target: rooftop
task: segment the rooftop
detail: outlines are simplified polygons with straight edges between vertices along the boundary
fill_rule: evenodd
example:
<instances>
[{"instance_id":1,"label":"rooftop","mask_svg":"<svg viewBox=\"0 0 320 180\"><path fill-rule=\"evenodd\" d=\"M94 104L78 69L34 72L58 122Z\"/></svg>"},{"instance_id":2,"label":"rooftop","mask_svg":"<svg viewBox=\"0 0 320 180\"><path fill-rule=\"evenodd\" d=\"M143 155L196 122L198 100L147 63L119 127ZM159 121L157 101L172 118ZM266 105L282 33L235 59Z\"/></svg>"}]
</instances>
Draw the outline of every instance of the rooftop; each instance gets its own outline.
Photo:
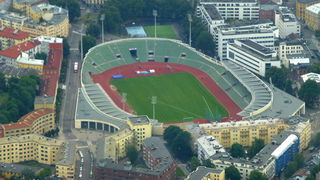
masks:
<instances>
[{"instance_id":1,"label":"rooftop","mask_svg":"<svg viewBox=\"0 0 320 180\"><path fill-rule=\"evenodd\" d=\"M73 165L76 159L75 160L76 147L76 143L74 142L67 142L65 146L64 153L64 155L60 161L55 164L58 165L63 165L68 166Z\"/></svg>"},{"instance_id":2,"label":"rooftop","mask_svg":"<svg viewBox=\"0 0 320 180\"><path fill-rule=\"evenodd\" d=\"M282 122L280 119L277 118L273 119L266 119L248 120L239 121L223 122L218 123L216 122L204 124L199 124L199 127L206 129L212 129L229 128L233 128L249 126L255 126L268 125L280 123Z\"/></svg>"},{"instance_id":3,"label":"rooftop","mask_svg":"<svg viewBox=\"0 0 320 180\"><path fill-rule=\"evenodd\" d=\"M0 51L0 56L3 56L14 59L18 58L18 57L21 53L22 52L30 50L33 48L41 44L40 43L38 40L31 40L29 41L23 42L17 45L11 47L7 49Z\"/></svg>"},{"instance_id":4,"label":"rooftop","mask_svg":"<svg viewBox=\"0 0 320 180\"><path fill-rule=\"evenodd\" d=\"M134 124L149 124L150 122L149 118L147 117L149 116L144 115L142 116L134 116L136 117L132 116L127 118Z\"/></svg>"},{"instance_id":5,"label":"rooftop","mask_svg":"<svg viewBox=\"0 0 320 180\"><path fill-rule=\"evenodd\" d=\"M306 11L309 11L315 14L319 14L320 12L320 3L318 3L313 5L312 5L306 8Z\"/></svg>"},{"instance_id":6,"label":"rooftop","mask_svg":"<svg viewBox=\"0 0 320 180\"><path fill-rule=\"evenodd\" d=\"M16 30L12 28L2 27L0 27L0 35L1 37L5 37L10 39L21 40L25 39L29 37L29 34L26 32L20 30Z\"/></svg>"},{"instance_id":7,"label":"rooftop","mask_svg":"<svg viewBox=\"0 0 320 180\"><path fill-rule=\"evenodd\" d=\"M47 1L45 0L15 0L15 3L20 4L27 4L25 3L29 4L32 4Z\"/></svg>"},{"instance_id":8,"label":"rooftop","mask_svg":"<svg viewBox=\"0 0 320 180\"><path fill-rule=\"evenodd\" d=\"M37 119L45 115L52 113L54 113L54 110L52 109L37 109L25 115L18 120L18 122L14 123L4 124L2 125L5 130L17 129L25 127L30 127L36 119Z\"/></svg>"},{"instance_id":9,"label":"rooftop","mask_svg":"<svg viewBox=\"0 0 320 180\"><path fill-rule=\"evenodd\" d=\"M196 170L190 173L186 179L187 180L202 180L203 178L204 177L210 173L219 174L223 172L225 170L217 169L209 168L202 166L198 166Z\"/></svg>"},{"instance_id":10,"label":"rooftop","mask_svg":"<svg viewBox=\"0 0 320 180\"><path fill-rule=\"evenodd\" d=\"M309 4L310 3L316 2L320 2L319 0L298 0L299 3Z\"/></svg>"},{"instance_id":11,"label":"rooftop","mask_svg":"<svg viewBox=\"0 0 320 180\"><path fill-rule=\"evenodd\" d=\"M8 65L4 64L0 64L0 72L6 75L10 76L19 77L33 75L37 76L38 75L38 71L34 69L28 68L24 68Z\"/></svg>"},{"instance_id":12,"label":"rooftop","mask_svg":"<svg viewBox=\"0 0 320 180\"><path fill-rule=\"evenodd\" d=\"M318 83L320 83L320 74L314 73L306 73L308 74L301 75L301 77L304 83L305 82L308 80L313 80L317 82Z\"/></svg>"},{"instance_id":13,"label":"rooftop","mask_svg":"<svg viewBox=\"0 0 320 180\"><path fill-rule=\"evenodd\" d=\"M51 5L47 3L40 3L42 4L38 4L31 7L33 11L40 13L41 12L45 12L42 16L42 17L44 20L44 22L39 23L42 25L47 25L58 24L67 18L68 18L68 10L62 8L54 5ZM35 22L31 21L29 22L33 23Z\"/></svg>"},{"instance_id":14,"label":"rooftop","mask_svg":"<svg viewBox=\"0 0 320 180\"><path fill-rule=\"evenodd\" d=\"M43 169L39 167L34 167L20 164L12 163L0 163L0 172L5 172L16 173L20 174L21 173L26 169L28 169L30 171L34 172L35 174L39 173L40 169L41 170Z\"/></svg>"},{"instance_id":15,"label":"rooftop","mask_svg":"<svg viewBox=\"0 0 320 180\"><path fill-rule=\"evenodd\" d=\"M212 20L221 20L223 19L215 6L216 5L210 4L204 4L202 5Z\"/></svg>"},{"instance_id":16,"label":"rooftop","mask_svg":"<svg viewBox=\"0 0 320 180\"><path fill-rule=\"evenodd\" d=\"M53 104L54 102L54 97L52 96L36 96L35 99L34 104Z\"/></svg>"},{"instance_id":17,"label":"rooftop","mask_svg":"<svg viewBox=\"0 0 320 180\"><path fill-rule=\"evenodd\" d=\"M222 2L229 3L227 2L232 3L253 3L258 1L254 0L200 0L200 3L211 3L209 2L216 3Z\"/></svg>"},{"instance_id":18,"label":"rooftop","mask_svg":"<svg viewBox=\"0 0 320 180\"><path fill-rule=\"evenodd\" d=\"M261 45L253 41L249 40L237 40L239 41L243 44L252 49L254 49L254 50L263 54L269 54L274 52L272 50Z\"/></svg>"},{"instance_id":19,"label":"rooftop","mask_svg":"<svg viewBox=\"0 0 320 180\"><path fill-rule=\"evenodd\" d=\"M0 138L0 145L4 145L12 143L19 143L32 142L37 143L42 145L55 146L59 146L63 145L63 141L56 139L46 137L41 135L35 134L30 134L26 135L14 136Z\"/></svg>"},{"instance_id":20,"label":"rooftop","mask_svg":"<svg viewBox=\"0 0 320 180\"><path fill-rule=\"evenodd\" d=\"M210 156L218 152L226 152L225 150L215 138L216 137L210 136L204 136L199 138L198 137L197 142L198 146L201 146L207 153Z\"/></svg>"}]
</instances>

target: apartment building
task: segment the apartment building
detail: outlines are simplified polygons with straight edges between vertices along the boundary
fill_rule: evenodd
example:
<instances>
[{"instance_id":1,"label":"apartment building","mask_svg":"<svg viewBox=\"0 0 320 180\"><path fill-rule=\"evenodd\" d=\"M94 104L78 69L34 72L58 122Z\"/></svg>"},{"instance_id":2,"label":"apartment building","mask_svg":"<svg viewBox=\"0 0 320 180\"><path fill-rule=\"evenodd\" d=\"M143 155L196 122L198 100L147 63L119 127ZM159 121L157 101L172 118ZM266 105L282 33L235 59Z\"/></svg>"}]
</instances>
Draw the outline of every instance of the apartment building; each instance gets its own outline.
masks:
<instances>
[{"instance_id":1,"label":"apartment building","mask_svg":"<svg viewBox=\"0 0 320 180\"><path fill-rule=\"evenodd\" d=\"M88 6L93 7L102 7L100 6L104 5L105 0L83 0Z\"/></svg>"},{"instance_id":2,"label":"apartment building","mask_svg":"<svg viewBox=\"0 0 320 180\"><path fill-rule=\"evenodd\" d=\"M196 148L198 156L198 158L200 161L201 162L208 159L213 155L217 153L223 152L227 152L225 150L220 144L213 136L209 135L210 136L203 136L197 139L195 143Z\"/></svg>"},{"instance_id":3,"label":"apartment building","mask_svg":"<svg viewBox=\"0 0 320 180\"><path fill-rule=\"evenodd\" d=\"M306 8L310 6L315 4L320 3L320 0L296 0L296 14L297 18L305 20L306 16Z\"/></svg>"},{"instance_id":4,"label":"apartment building","mask_svg":"<svg viewBox=\"0 0 320 180\"><path fill-rule=\"evenodd\" d=\"M281 63L287 67L291 66L304 65L308 65L310 62L310 60L308 56L307 55L308 50L306 46L305 45L304 41L298 40L284 40L280 41L276 41L275 44L275 49L277 52L279 59L280 57Z\"/></svg>"},{"instance_id":5,"label":"apartment building","mask_svg":"<svg viewBox=\"0 0 320 180\"><path fill-rule=\"evenodd\" d=\"M63 156L61 160L56 163L56 175L59 177L61 177L67 180L73 180L77 178L75 178L75 174L76 156L75 158L76 150L76 144L73 142L68 142L65 146L63 153L64 156Z\"/></svg>"},{"instance_id":6,"label":"apartment building","mask_svg":"<svg viewBox=\"0 0 320 180\"><path fill-rule=\"evenodd\" d=\"M295 35L299 37L300 37L301 31L301 26L299 22L296 18L295 16L288 7L280 7L276 10L275 11L275 24L276 26L279 30L279 34L280 38L284 39L290 35Z\"/></svg>"},{"instance_id":7,"label":"apartment building","mask_svg":"<svg viewBox=\"0 0 320 180\"><path fill-rule=\"evenodd\" d=\"M283 120L277 119L262 119L258 120L249 120L233 122L212 123L210 124L200 124L199 127L204 130L207 134L211 135L216 138L221 145L226 148L230 148L234 143L238 143L246 147L251 146L254 139L263 139L265 143L269 143L274 137L278 135L281 131L289 129L289 125L285 124Z\"/></svg>"},{"instance_id":8,"label":"apartment building","mask_svg":"<svg viewBox=\"0 0 320 180\"><path fill-rule=\"evenodd\" d=\"M267 70L274 66L279 68L281 67L281 63L279 59L277 56L276 52L253 41L251 40L235 40L234 43L228 43L227 48L227 59L232 61L237 64L259 75L264 77Z\"/></svg>"},{"instance_id":9,"label":"apartment building","mask_svg":"<svg viewBox=\"0 0 320 180\"><path fill-rule=\"evenodd\" d=\"M20 162L33 160L43 164L47 164L50 165L55 164L60 157L59 156L63 147L63 142L59 140L55 139L48 138L40 135L34 134L27 134L29 135L14 136L10 137L6 137L0 138L0 162L9 163L16 163Z\"/></svg>"},{"instance_id":10,"label":"apartment building","mask_svg":"<svg viewBox=\"0 0 320 180\"><path fill-rule=\"evenodd\" d=\"M29 8L34 5L42 3L46 3L48 1L44 0L13 0L12 5L14 9L19 10L25 13L26 15L27 13Z\"/></svg>"},{"instance_id":11,"label":"apartment building","mask_svg":"<svg viewBox=\"0 0 320 180\"><path fill-rule=\"evenodd\" d=\"M16 30L12 28L0 27L0 50L3 50L8 48L12 46L14 46L23 42L31 39L31 38L28 33L18 30Z\"/></svg>"},{"instance_id":12,"label":"apartment building","mask_svg":"<svg viewBox=\"0 0 320 180\"><path fill-rule=\"evenodd\" d=\"M212 34L213 33L213 29L218 26L221 25L225 24L224 19L223 19L215 6L216 5L212 5L204 4L203 5L199 5L197 8L197 17L199 17L202 21L203 24L208 27L208 31Z\"/></svg>"},{"instance_id":13,"label":"apartment building","mask_svg":"<svg viewBox=\"0 0 320 180\"><path fill-rule=\"evenodd\" d=\"M274 25L273 27L272 22L268 21L260 21L256 23L243 24L220 26L214 29L214 33L213 35L215 39L218 56L220 60L226 60L227 58L227 43L236 40L251 40L261 45L271 49L274 49L274 42L276 37L278 37L278 30Z\"/></svg>"},{"instance_id":14,"label":"apartment building","mask_svg":"<svg viewBox=\"0 0 320 180\"><path fill-rule=\"evenodd\" d=\"M305 11L305 21L307 25L310 29L314 31L319 30L320 30L320 3L318 3L313 5L312 5L306 8Z\"/></svg>"},{"instance_id":15,"label":"apartment building","mask_svg":"<svg viewBox=\"0 0 320 180\"><path fill-rule=\"evenodd\" d=\"M209 168L202 166L198 166L197 169L192 172L187 176L186 180L224 180L225 178L225 170L221 169L217 169Z\"/></svg>"},{"instance_id":16,"label":"apartment building","mask_svg":"<svg viewBox=\"0 0 320 180\"><path fill-rule=\"evenodd\" d=\"M284 120L286 124L290 125L290 131L295 132L299 134L299 138L300 144L299 150L302 151L308 148L309 144L311 140L311 136L312 132L311 128L311 124L309 120L300 116L292 116L292 117L285 119Z\"/></svg>"},{"instance_id":17,"label":"apartment building","mask_svg":"<svg viewBox=\"0 0 320 180\"><path fill-rule=\"evenodd\" d=\"M202 5L207 5L214 6L217 10L223 19L227 19L246 20L259 19L259 14L260 6L257 0L219 0L215 1L211 0L200 0L199 4Z\"/></svg>"},{"instance_id":18,"label":"apartment building","mask_svg":"<svg viewBox=\"0 0 320 180\"><path fill-rule=\"evenodd\" d=\"M134 135L135 143L136 144L138 149L140 149L142 145L144 140L152 136L152 125L148 117L146 116L138 116L134 117L128 117L129 120L127 122L129 126L129 128L133 131Z\"/></svg>"},{"instance_id":19,"label":"apartment building","mask_svg":"<svg viewBox=\"0 0 320 180\"><path fill-rule=\"evenodd\" d=\"M2 124L0 125L1 127L2 134L0 137L17 136L29 134L43 134L55 128L55 111L52 109L38 109L36 110L31 112L20 118L16 123Z\"/></svg>"},{"instance_id":20,"label":"apartment building","mask_svg":"<svg viewBox=\"0 0 320 180\"><path fill-rule=\"evenodd\" d=\"M102 180L106 179L111 180L125 179L154 180L172 180L176 179L176 164L174 160L165 146L164 141L157 137L151 137L143 141L143 157L144 161L148 168L140 168L132 166L129 161L127 162L121 162L117 163L109 159L103 159L97 162L95 169L95 180Z\"/></svg>"},{"instance_id":21,"label":"apartment building","mask_svg":"<svg viewBox=\"0 0 320 180\"><path fill-rule=\"evenodd\" d=\"M112 161L118 162L119 160L120 159L126 156L126 146L129 144L134 143L133 138L134 140L134 132L127 128L126 129L119 131L115 134L105 137L98 139L97 153L98 155L96 156L100 159L104 159L107 158L112 159Z\"/></svg>"}]
</instances>

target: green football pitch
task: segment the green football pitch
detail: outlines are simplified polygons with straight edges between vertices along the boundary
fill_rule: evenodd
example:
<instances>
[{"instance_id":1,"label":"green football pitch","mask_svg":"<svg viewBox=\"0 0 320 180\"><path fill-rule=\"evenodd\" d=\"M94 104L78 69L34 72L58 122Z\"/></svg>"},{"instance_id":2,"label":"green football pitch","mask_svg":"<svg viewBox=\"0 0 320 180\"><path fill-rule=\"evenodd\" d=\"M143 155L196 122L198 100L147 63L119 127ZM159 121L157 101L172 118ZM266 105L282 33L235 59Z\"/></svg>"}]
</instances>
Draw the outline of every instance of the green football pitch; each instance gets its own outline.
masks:
<instances>
[{"instance_id":1,"label":"green football pitch","mask_svg":"<svg viewBox=\"0 0 320 180\"><path fill-rule=\"evenodd\" d=\"M161 38L178 39L178 37L172 25L160 25L158 26L157 27L157 37ZM144 29L147 34L148 37L152 37L156 36L153 34L155 34L155 30L154 26L144 26Z\"/></svg>"},{"instance_id":2,"label":"green football pitch","mask_svg":"<svg viewBox=\"0 0 320 180\"><path fill-rule=\"evenodd\" d=\"M125 93L127 94L127 102L138 115L148 115L151 119L153 116L153 108L151 102L152 96L157 96L157 102L155 106L155 118L164 123L171 123L182 122L183 120L215 118L228 117L228 112L204 86L200 83L196 77L189 73L184 72L182 73L178 73L155 76L149 76L120 79L115 79L111 80L111 84L117 88L117 90L120 94Z\"/></svg>"}]
</instances>

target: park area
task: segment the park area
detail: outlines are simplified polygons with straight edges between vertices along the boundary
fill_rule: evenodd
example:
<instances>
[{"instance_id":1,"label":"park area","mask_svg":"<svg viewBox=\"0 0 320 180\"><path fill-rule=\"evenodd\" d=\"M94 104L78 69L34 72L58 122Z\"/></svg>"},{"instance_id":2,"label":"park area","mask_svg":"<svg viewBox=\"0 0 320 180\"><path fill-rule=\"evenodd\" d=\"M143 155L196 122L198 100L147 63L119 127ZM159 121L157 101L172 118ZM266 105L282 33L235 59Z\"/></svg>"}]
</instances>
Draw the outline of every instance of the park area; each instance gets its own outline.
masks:
<instances>
[{"instance_id":1,"label":"park area","mask_svg":"<svg viewBox=\"0 0 320 180\"><path fill-rule=\"evenodd\" d=\"M164 74L166 75L137 77L122 79L115 79L111 80L111 84L115 87L120 94L127 93L127 102L132 109L139 115L148 115L151 119L153 116L153 108L151 102L152 96L157 96L157 101L155 107L155 118L164 123L174 123L198 119L218 119L228 116L228 112L208 90L208 89L201 84L196 77L189 73L181 72L182 73Z\"/></svg>"},{"instance_id":2,"label":"park area","mask_svg":"<svg viewBox=\"0 0 320 180\"><path fill-rule=\"evenodd\" d=\"M160 38L179 39L177 34L173 26L171 25L158 25L156 31L157 29L157 37ZM144 30L146 33L148 37L155 37L155 26L144 26Z\"/></svg>"}]
</instances>

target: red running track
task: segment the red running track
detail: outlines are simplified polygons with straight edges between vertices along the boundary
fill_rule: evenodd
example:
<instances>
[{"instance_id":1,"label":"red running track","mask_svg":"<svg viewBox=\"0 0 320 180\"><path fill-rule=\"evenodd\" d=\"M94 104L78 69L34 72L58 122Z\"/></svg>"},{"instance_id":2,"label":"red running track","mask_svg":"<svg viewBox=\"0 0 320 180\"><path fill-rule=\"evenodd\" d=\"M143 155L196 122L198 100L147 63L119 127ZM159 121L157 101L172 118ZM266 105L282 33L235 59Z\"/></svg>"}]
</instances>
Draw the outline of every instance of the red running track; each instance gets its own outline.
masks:
<instances>
[{"instance_id":1,"label":"red running track","mask_svg":"<svg viewBox=\"0 0 320 180\"><path fill-rule=\"evenodd\" d=\"M241 120L241 117L236 114L242 110L228 95L224 90L220 88L214 80L208 75L204 72L198 69L188 66L180 64L171 63L149 62L145 62L143 63L138 63L125 65L116 67L105 71L99 74L95 74L91 75L94 83L99 83L106 92L117 106L122 109L124 108L126 112L133 113L132 108L127 104L123 104L121 100L121 95L115 90L111 87L110 81L113 75L120 74L124 76L124 78L136 77L152 75L161 75L171 73L184 72L188 72L194 75L211 93L224 107L229 113L229 117L222 118L222 121ZM155 69L155 73L151 74L141 75L137 74L136 71L147 71L151 69Z\"/></svg>"}]
</instances>

